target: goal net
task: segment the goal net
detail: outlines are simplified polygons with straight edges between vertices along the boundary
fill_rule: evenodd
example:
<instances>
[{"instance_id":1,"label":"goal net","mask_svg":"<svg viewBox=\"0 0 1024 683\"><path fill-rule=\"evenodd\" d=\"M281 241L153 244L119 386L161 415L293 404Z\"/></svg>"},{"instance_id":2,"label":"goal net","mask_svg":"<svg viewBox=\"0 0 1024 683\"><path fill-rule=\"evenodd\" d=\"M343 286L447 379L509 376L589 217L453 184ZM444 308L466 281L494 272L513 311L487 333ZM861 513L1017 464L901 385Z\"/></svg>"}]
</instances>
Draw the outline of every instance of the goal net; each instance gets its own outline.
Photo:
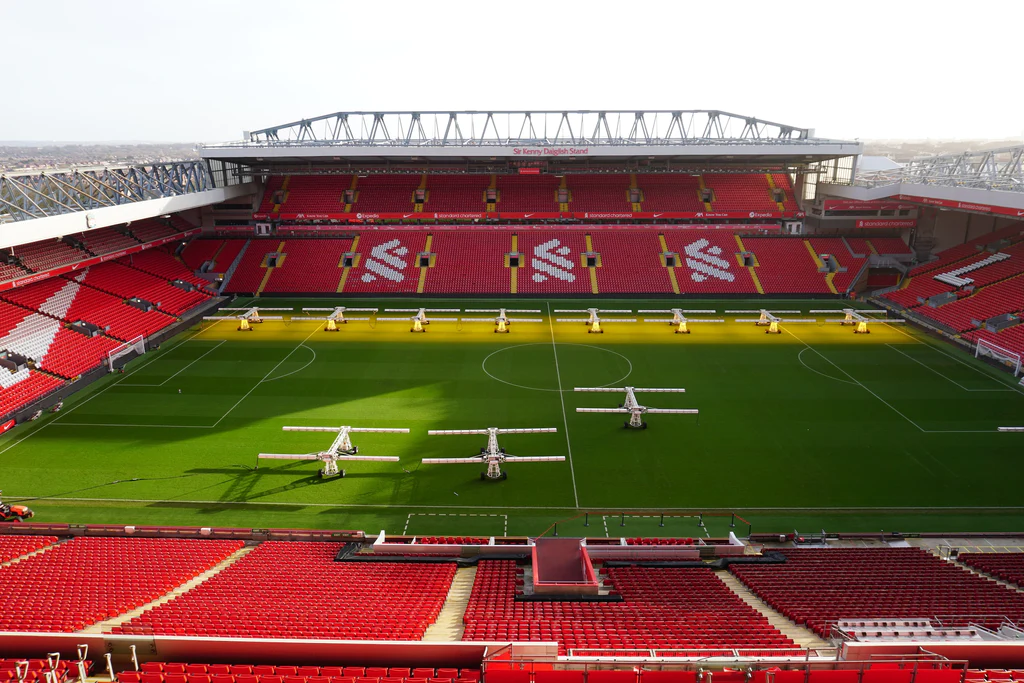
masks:
<instances>
[{"instance_id":1,"label":"goal net","mask_svg":"<svg viewBox=\"0 0 1024 683\"><path fill-rule=\"evenodd\" d=\"M975 357L991 357L1011 368L1015 377L1020 374L1021 366L1021 355L984 339L979 339L976 346Z\"/></svg>"},{"instance_id":2,"label":"goal net","mask_svg":"<svg viewBox=\"0 0 1024 683\"><path fill-rule=\"evenodd\" d=\"M117 369L116 361L130 355L134 352L137 355L143 355L146 351L144 337L140 335L128 342L122 344L108 352L108 367L111 373Z\"/></svg>"}]
</instances>

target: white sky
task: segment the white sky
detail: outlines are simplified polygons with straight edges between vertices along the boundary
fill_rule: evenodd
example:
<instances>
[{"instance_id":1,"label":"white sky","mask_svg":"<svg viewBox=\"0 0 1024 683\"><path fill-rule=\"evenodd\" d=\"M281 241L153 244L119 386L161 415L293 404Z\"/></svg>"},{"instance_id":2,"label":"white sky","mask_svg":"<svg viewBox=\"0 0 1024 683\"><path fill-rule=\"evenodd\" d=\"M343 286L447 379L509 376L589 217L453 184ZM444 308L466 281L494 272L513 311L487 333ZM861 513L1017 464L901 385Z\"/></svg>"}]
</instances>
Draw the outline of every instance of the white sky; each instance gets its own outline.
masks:
<instances>
[{"instance_id":1,"label":"white sky","mask_svg":"<svg viewBox=\"0 0 1024 683\"><path fill-rule=\"evenodd\" d=\"M849 138L1021 138L1024 134L1024 91L1020 79L1023 0L844 0L614 2L608 0L427 2L314 0L0 0L0 47L6 63L0 99L0 140L93 140L212 141L235 139L244 131L342 110L663 109L718 109L815 129L818 136Z\"/></svg>"}]
</instances>

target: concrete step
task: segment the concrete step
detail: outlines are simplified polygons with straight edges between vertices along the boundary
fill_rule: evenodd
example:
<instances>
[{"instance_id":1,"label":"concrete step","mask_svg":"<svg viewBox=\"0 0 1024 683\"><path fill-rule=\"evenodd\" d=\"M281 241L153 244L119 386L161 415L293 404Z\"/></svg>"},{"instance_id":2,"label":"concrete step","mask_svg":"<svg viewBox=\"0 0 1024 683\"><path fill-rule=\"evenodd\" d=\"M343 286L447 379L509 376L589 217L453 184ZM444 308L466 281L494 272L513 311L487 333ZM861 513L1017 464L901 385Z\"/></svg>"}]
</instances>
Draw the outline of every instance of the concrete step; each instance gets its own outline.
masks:
<instances>
[{"instance_id":1,"label":"concrete step","mask_svg":"<svg viewBox=\"0 0 1024 683\"><path fill-rule=\"evenodd\" d=\"M422 641L441 642L460 641L465 630L463 619L469 600L475 579L477 568L473 566L459 568L456 573L442 609L436 621L426 629Z\"/></svg>"},{"instance_id":2,"label":"concrete step","mask_svg":"<svg viewBox=\"0 0 1024 683\"><path fill-rule=\"evenodd\" d=\"M116 626L123 624L140 615L144 612L164 604L187 592L211 578L230 566L258 547L258 543L247 545L233 553L224 560L202 574L179 586L155 600L130 611L119 615L110 619L92 624L81 630L80 633L102 633Z\"/></svg>"},{"instance_id":3,"label":"concrete step","mask_svg":"<svg viewBox=\"0 0 1024 683\"><path fill-rule=\"evenodd\" d=\"M815 649L831 649L832 645L819 637L812 631L795 623L771 607L755 595L738 579L728 571L716 572L716 576L739 597L746 603L764 615L770 624L801 647Z\"/></svg>"}]
</instances>

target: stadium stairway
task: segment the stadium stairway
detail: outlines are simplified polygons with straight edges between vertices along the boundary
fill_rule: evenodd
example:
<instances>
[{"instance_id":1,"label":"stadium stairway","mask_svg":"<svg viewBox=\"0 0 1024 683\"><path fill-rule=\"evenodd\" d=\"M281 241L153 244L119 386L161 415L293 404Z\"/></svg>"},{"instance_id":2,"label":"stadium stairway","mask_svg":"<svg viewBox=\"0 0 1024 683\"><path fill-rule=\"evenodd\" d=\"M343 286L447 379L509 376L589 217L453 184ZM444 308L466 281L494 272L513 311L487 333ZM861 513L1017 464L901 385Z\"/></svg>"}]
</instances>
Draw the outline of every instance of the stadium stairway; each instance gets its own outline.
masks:
<instances>
[{"instance_id":1,"label":"stadium stairway","mask_svg":"<svg viewBox=\"0 0 1024 683\"><path fill-rule=\"evenodd\" d=\"M767 619L768 623L793 641L800 647L812 649L823 649L832 647L830 643L820 638L812 631L795 623L774 609L751 592L745 585L729 572L719 572L715 575L734 593L749 606L758 611Z\"/></svg>"},{"instance_id":2,"label":"stadium stairway","mask_svg":"<svg viewBox=\"0 0 1024 683\"><path fill-rule=\"evenodd\" d=\"M465 630L465 625L463 621L475 580L477 570L476 566L458 568L441 611L434 623L429 626L424 633L422 641L451 642L461 640Z\"/></svg>"},{"instance_id":3,"label":"stadium stairway","mask_svg":"<svg viewBox=\"0 0 1024 683\"><path fill-rule=\"evenodd\" d=\"M45 537L45 545L31 549L25 548L25 552L6 561L0 563L0 569L2 569L48 551L71 539L58 539L55 537ZM24 539L17 537L6 537L4 541L16 540L19 541ZM28 537L24 540L30 540L37 537Z\"/></svg>"},{"instance_id":4,"label":"stadium stairway","mask_svg":"<svg viewBox=\"0 0 1024 683\"><path fill-rule=\"evenodd\" d=\"M255 549L259 544L242 546L222 561L205 572L182 584L160 597L133 610L128 611L106 620L91 624L78 632L96 634L108 632L112 628L123 624L139 616L146 611L157 607L173 600L220 573Z\"/></svg>"}]
</instances>

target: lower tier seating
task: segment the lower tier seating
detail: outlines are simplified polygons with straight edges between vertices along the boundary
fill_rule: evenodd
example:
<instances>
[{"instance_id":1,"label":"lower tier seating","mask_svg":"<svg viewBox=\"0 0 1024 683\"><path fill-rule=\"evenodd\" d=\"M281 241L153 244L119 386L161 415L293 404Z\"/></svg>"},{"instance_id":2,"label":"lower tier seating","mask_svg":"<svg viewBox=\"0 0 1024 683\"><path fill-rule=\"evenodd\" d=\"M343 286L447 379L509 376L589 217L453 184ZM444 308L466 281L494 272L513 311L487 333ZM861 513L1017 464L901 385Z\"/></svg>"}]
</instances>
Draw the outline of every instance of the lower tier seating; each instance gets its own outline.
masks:
<instances>
[{"instance_id":1,"label":"lower tier seating","mask_svg":"<svg viewBox=\"0 0 1024 683\"><path fill-rule=\"evenodd\" d=\"M934 555L916 548L866 549L785 549L786 563L771 565L733 565L729 568L753 593L790 619L827 638L834 623L841 619L899 619L940 618L944 625L964 625L971 622L996 629L1005 620L1017 623L1024 622L1024 595L971 573Z\"/></svg>"},{"instance_id":2,"label":"lower tier seating","mask_svg":"<svg viewBox=\"0 0 1024 683\"><path fill-rule=\"evenodd\" d=\"M479 563L475 581L464 619L466 629L462 640L491 640L558 641L562 652L574 648L607 648L793 647L793 643L768 623L765 617L745 603L708 569L619 567L601 570L606 580L623 598L623 602L518 602L514 599L519 571L513 560L486 560Z\"/></svg>"},{"instance_id":3,"label":"lower tier seating","mask_svg":"<svg viewBox=\"0 0 1024 683\"><path fill-rule=\"evenodd\" d=\"M594 231L592 238L593 247L601 256L601 267L596 270L599 289L601 293L631 293L636 292L669 293L673 291L667 269L661 259L662 248L656 231Z\"/></svg>"},{"instance_id":4,"label":"lower tier seating","mask_svg":"<svg viewBox=\"0 0 1024 683\"><path fill-rule=\"evenodd\" d=\"M1019 354L1024 358L1024 325L1020 324L997 332L992 332L982 328L964 334L963 338L973 343L977 343L981 339L996 345L1013 353Z\"/></svg>"},{"instance_id":5,"label":"lower tier seating","mask_svg":"<svg viewBox=\"0 0 1024 683\"><path fill-rule=\"evenodd\" d=\"M0 535L0 563L5 563L17 557L28 554L52 544L59 540L55 537L49 536L12 536Z\"/></svg>"},{"instance_id":6,"label":"lower tier seating","mask_svg":"<svg viewBox=\"0 0 1024 683\"><path fill-rule=\"evenodd\" d=\"M216 565L242 546L241 541L83 537L71 540L21 562L0 569L0 630L70 632L134 609L154 600Z\"/></svg>"},{"instance_id":7,"label":"lower tier seating","mask_svg":"<svg viewBox=\"0 0 1024 683\"><path fill-rule=\"evenodd\" d=\"M79 672L79 662L75 661L62 660L57 661L40 659L0 659L0 682L27 682L40 681L46 683L64 683L71 680L78 680ZM92 661L85 660L81 662L88 676L92 668Z\"/></svg>"},{"instance_id":8,"label":"lower tier seating","mask_svg":"<svg viewBox=\"0 0 1024 683\"><path fill-rule=\"evenodd\" d=\"M343 256L351 247L351 240L340 239L328 240L313 240L293 239L285 242L283 249L284 257L267 282L264 291L269 292L297 293L336 292L342 273L342 264Z\"/></svg>"},{"instance_id":9,"label":"lower tier seating","mask_svg":"<svg viewBox=\"0 0 1024 683\"><path fill-rule=\"evenodd\" d=\"M226 569L185 594L112 629L113 633L190 635L232 637L264 637L402 640L418 640L441 611L455 572L455 564L426 564L334 562L340 544L308 542L265 542Z\"/></svg>"},{"instance_id":10,"label":"lower tier seating","mask_svg":"<svg viewBox=\"0 0 1024 683\"><path fill-rule=\"evenodd\" d=\"M156 662L150 661L141 663L138 671L130 670L117 673L119 683L478 683L481 679L480 669L456 668L358 666L273 665L242 665Z\"/></svg>"},{"instance_id":11,"label":"lower tier seating","mask_svg":"<svg viewBox=\"0 0 1024 683\"><path fill-rule=\"evenodd\" d=\"M1024 553L962 553L958 557L959 561L972 568L991 575L997 578L1024 587Z\"/></svg>"},{"instance_id":12,"label":"lower tier seating","mask_svg":"<svg viewBox=\"0 0 1024 683\"><path fill-rule=\"evenodd\" d=\"M510 269L504 263L505 254L511 252L511 234L503 231L481 231L449 232L436 233L432 240L431 250L438 254L434 266L428 270L424 292L431 293L482 293L510 291Z\"/></svg>"},{"instance_id":13,"label":"lower tier seating","mask_svg":"<svg viewBox=\"0 0 1024 683\"><path fill-rule=\"evenodd\" d=\"M757 262L756 274L766 294L779 293L830 293L824 273L818 272L818 268L804 240L789 238L744 238L743 243L745 248L755 255Z\"/></svg>"},{"instance_id":14,"label":"lower tier seating","mask_svg":"<svg viewBox=\"0 0 1024 683\"><path fill-rule=\"evenodd\" d=\"M143 272L115 262L109 262L93 266L82 272L81 282L86 285L125 298L137 297L152 303L164 312L177 316L203 302L210 296L198 290L187 292L168 283L166 279Z\"/></svg>"},{"instance_id":15,"label":"lower tier seating","mask_svg":"<svg viewBox=\"0 0 1024 683\"><path fill-rule=\"evenodd\" d=\"M28 405L62 386L65 382L58 378L32 370L27 369L12 373L0 369L0 415L7 416L15 411Z\"/></svg>"}]
</instances>

